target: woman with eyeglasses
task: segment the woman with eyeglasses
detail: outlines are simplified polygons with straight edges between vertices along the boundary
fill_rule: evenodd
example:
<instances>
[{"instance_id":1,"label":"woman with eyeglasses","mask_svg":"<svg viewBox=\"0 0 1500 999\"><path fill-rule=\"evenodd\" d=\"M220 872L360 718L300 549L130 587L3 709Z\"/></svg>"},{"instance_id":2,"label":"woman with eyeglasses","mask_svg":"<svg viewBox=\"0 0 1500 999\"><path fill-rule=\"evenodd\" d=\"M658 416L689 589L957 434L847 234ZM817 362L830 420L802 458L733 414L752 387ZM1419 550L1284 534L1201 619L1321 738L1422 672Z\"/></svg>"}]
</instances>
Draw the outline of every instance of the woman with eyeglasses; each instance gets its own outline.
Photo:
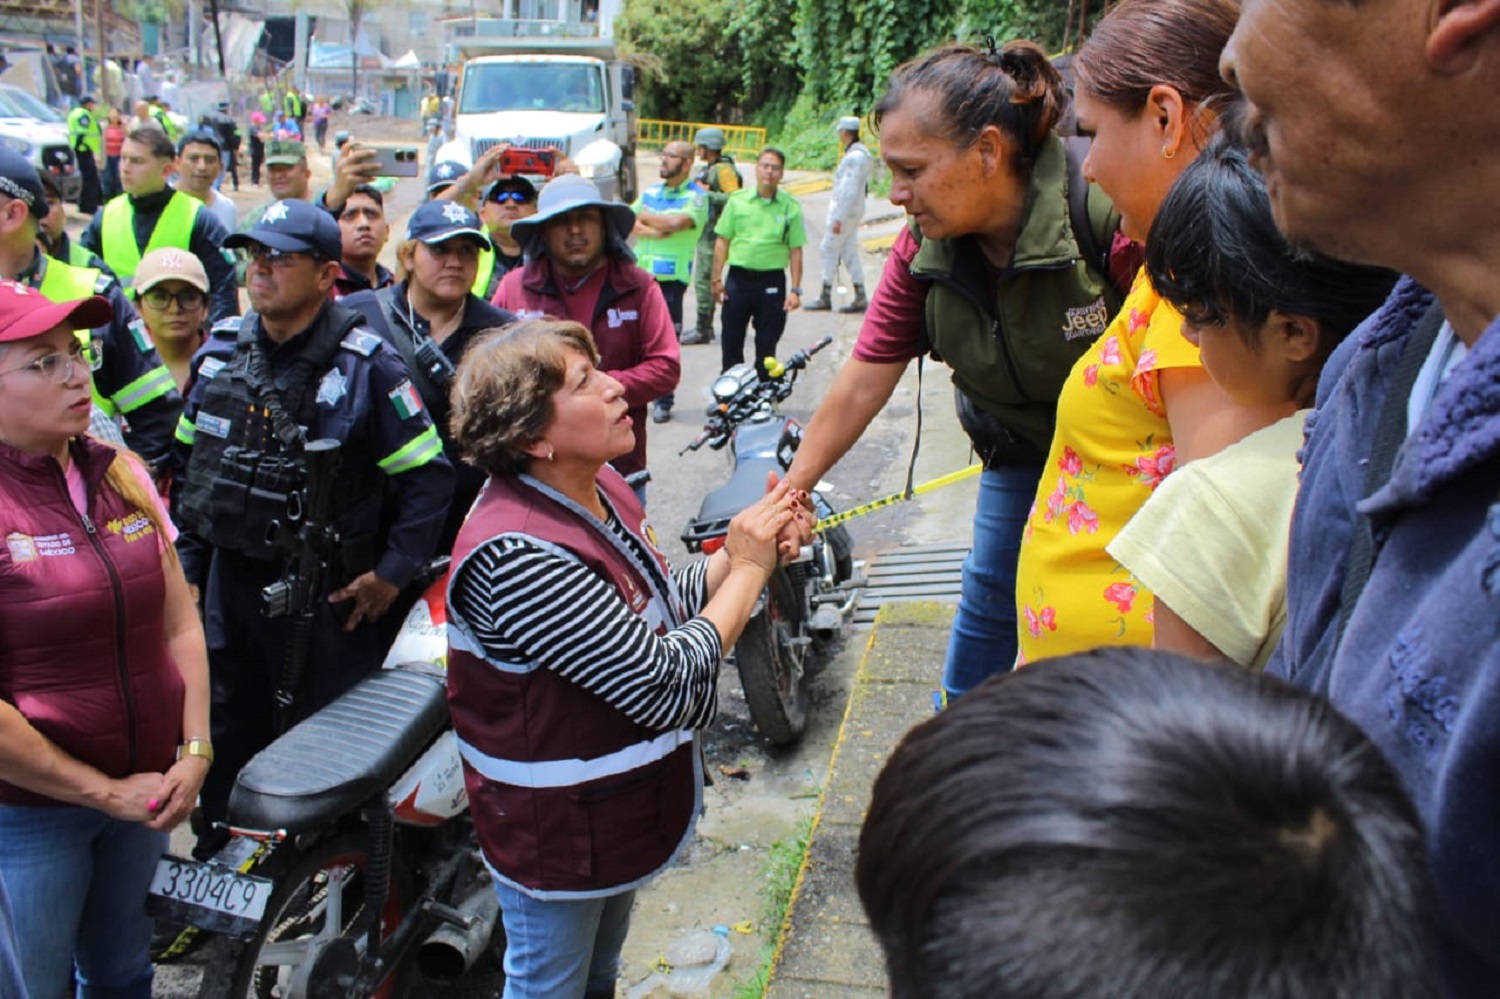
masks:
<instances>
[{"instance_id":1,"label":"woman with eyeglasses","mask_svg":"<svg viewBox=\"0 0 1500 999\"><path fill-rule=\"evenodd\" d=\"M89 438L91 348L74 334L109 321L111 308L103 297L57 303L16 282L0 281L0 532L6 539L0 554L0 773L0 877L15 913L19 964L30 996L51 998L74 992L93 995L150 996L152 976L145 897L170 829L187 816L212 761L206 652L202 628L174 550L175 530L140 460Z\"/></svg>"},{"instance_id":2,"label":"woman with eyeglasses","mask_svg":"<svg viewBox=\"0 0 1500 999\"><path fill-rule=\"evenodd\" d=\"M133 280L140 317L137 321L171 373L179 391L186 395L192 359L207 337L208 299L209 281L200 261L189 253L173 248L152 250L143 258Z\"/></svg>"},{"instance_id":3,"label":"woman with eyeglasses","mask_svg":"<svg viewBox=\"0 0 1500 999\"><path fill-rule=\"evenodd\" d=\"M420 205L409 221L405 240L397 248L398 284L375 291L363 291L342 298L339 303L362 314L370 326L400 352L412 374L412 380L443 441L444 448L455 469L454 494L436 550L449 553L464 518L483 483L484 473L459 459L449 425L451 379L466 350L481 332L515 322L514 314L494 306L471 293L482 254L492 248L478 215L455 200L433 200Z\"/></svg>"}]
</instances>

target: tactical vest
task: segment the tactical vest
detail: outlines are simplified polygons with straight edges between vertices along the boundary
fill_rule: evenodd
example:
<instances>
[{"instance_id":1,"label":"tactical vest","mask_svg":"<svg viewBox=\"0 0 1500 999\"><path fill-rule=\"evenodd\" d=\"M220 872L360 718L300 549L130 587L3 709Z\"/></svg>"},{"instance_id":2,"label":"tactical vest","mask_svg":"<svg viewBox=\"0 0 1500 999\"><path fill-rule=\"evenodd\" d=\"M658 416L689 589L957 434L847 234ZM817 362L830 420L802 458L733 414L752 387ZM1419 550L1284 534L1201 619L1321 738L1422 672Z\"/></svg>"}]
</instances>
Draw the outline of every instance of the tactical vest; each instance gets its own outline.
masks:
<instances>
[{"instance_id":1,"label":"tactical vest","mask_svg":"<svg viewBox=\"0 0 1500 999\"><path fill-rule=\"evenodd\" d=\"M708 218L699 240L706 240L714 237L716 221L722 213L727 196L719 184L719 166L726 165L731 169L736 169L734 162L727 154L721 153L719 160L702 168L694 178L695 182L702 186L712 195L720 195L720 197L709 196Z\"/></svg>"},{"instance_id":2,"label":"tactical vest","mask_svg":"<svg viewBox=\"0 0 1500 999\"><path fill-rule=\"evenodd\" d=\"M288 446L277 435L266 393L276 392L286 413L301 427L312 426L317 386L339 348L348 346L345 335L361 326L361 317L351 313L341 325L323 321L283 372L273 375L267 358L262 376L275 384L263 385L252 369L252 348L259 336L259 319L253 313L242 321L234 352L228 363L210 355L199 367L199 376L208 380L193 422L195 427L186 479L180 495L178 517L185 528L213 545L264 560L279 560L288 553L277 538L276 526L286 523L289 497L306 484L300 445ZM370 456L344 453L334 490L334 523L352 522L358 506L382 503L386 485L376 463ZM370 540L343 530L341 539L346 552L356 545L370 546ZM335 566L335 580L357 574L352 565Z\"/></svg>"},{"instance_id":3,"label":"tactical vest","mask_svg":"<svg viewBox=\"0 0 1500 999\"><path fill-rule=\"evenodd\" d=\"M694 734L687 729L657 730L640 725L599 696L537 664L490 660L461 614L454 610L450 592L448 694L478 838L485 857L502 880L538 898L585 898L614 894L639 885L666 867L693 831L702 780ZM599 486L627 529L656 554L655 565L645 566L614 535L529 477L492 477L457 538L451 579L458 579L469 556L490 539L516 533L563 550L614 587L626 603L662 633L686 618L662 556L649 541L644 510L621 478L607 467L598 478ZM574 619L557 626L587 628L591 623Z\"/></svg>"},{"instance_id":4,"label":"tactical vest","mask_svg":"<svg viewBox=\"0 0 1500 999\"><path fill-rule=\"evenodd\" d=\"M132 280L144 254L137 243L134 226L135 209L128 195L122 194L111 200L105 207L100 229L101 256L114 272L128 296L135 298ZM189 250L198 212L204 207L202 202L179 191L175 191L158 216L144 253L167 247Z\"/></svg>"},{"instance_id":5,"label":"tactical vest","mask_svg":"<svg viewBox=\"0 0 1500 999\"><path fill-rule=\"evenodd\" d=\"M925 328L933 355L953 369L953 383L968 399L1038 450L1037 460L1044 458L1052 440L1059 392L1075 361L1104 330L1124 300L1121 291L1086 259L1073 232L1068 205L1068 172L1062 142L1054 138L1045 143L1033 168L1021 230L1011 264L995 278L972 237L921 241L920 232L912 229L922 245L910 264L912 276L931 283L925 306ZM1089 224L1109 231L1113 208L1101 201L1089 203Z\"/></svg>"}]
</instances>

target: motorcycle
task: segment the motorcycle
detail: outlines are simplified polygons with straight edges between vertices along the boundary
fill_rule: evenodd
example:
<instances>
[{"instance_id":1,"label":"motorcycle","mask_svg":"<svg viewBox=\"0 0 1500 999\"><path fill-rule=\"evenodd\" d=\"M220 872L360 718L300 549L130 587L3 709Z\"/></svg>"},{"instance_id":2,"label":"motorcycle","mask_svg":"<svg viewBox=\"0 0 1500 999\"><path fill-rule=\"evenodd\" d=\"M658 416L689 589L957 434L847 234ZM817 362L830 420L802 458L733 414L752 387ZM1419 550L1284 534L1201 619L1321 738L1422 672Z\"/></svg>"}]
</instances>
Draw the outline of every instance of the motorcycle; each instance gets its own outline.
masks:
<instances>
[{"instance_id":1,"label":"motorcycle","mask_svg":"<svg viewBox=\"0 0 1500 999\"><path fill-rule=\"evenodd\" d=\"M850 536L843 524L816 534L796 560L774 571L755 611L735 647L734 658L752 718L760 732L774 744L790 744L801 738L806 722L806 697L803 685L809 649L829 643L838 635L860 592ZM679 454L707 446L717 451L730 444L731 478L707 496L680 538L691 552L711 553L724 546L731 518L764 495L768 472L784 473L790 466L802 436L801 425L779 412L778 405L790 396L797 378L811 357L833 341L828 336L806 351L799 351L783 362L768 357L764 379L753 365L736 364L712 382L708 421L700 435ZM834 513L820 487L811 493L814 510L821 519Z\"/></svg>"},{"instance_id":2,"label":"motorcycle","mask_svg":"<svg viewBox=\"0 0 1500 999\"><path fill-rule=\"evenodd\" d=\"M436 981L457 980L486 958L499 961L501 931L497 899L474 837L460 759L446 703L446 563L409 612L381 668L332 703L287 731L251 760L238 775L229 805L229 843L206 862L163 856L151 885L148 911L210 933L200 999L253 996L307 999L404 996L413 969Z\"/></svg>"}]
</instances>

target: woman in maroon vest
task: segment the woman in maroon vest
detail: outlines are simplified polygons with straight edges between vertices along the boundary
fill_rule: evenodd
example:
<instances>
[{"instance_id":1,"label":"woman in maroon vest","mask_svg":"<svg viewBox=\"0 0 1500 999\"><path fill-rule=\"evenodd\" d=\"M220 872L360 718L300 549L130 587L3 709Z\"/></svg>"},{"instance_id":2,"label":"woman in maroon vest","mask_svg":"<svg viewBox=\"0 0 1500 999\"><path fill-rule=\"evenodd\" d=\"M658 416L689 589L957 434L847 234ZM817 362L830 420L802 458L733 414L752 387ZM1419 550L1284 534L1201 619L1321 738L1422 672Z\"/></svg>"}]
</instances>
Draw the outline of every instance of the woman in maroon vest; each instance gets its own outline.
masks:
<instances>
[{"instance_id":1,"label":"woman in maroon vest","mask_svg":"<svg viewBox=\"0 0 1500 999\"><path fill-rule=\"evenodd\" d=\"M206 653L202 627L171 543L175 533L141 462L89 438L91 351L74 334L110 321L110 307L104 298L53 304L23 285L0 280L0 532L6 543L0 551L0 875L14 911L20 969L30 994L41 999L73 995L75 978L81 993L148 999L151 993L150 922L143 911L148 886L170 831L192 808L211 760Z\"/></svg>"},{"instance_id":2,"label":"woman in maroon vest","mask_svg":"<svg viewBox=\"0 0 1500 999\"><path fill-rule=\"evenodd\" d=\"M606 463L633 448L634 437L621 383L597 368L599 356L588 331L577 323L537 320L490 334L470 347L455 379L452 429L460 450L490 478L457 539L449 597L449 700L479 841L497 884L507 939L505 999L612 997L634 891L667 865L692 833L703 785L694 733L713 721L718 664L742 631L780 554L792 556L810 528L804 496L777 482L763 500L733 519L725 548L678 573L669 570L635 494Z\"/></svg>"}]
</instances>

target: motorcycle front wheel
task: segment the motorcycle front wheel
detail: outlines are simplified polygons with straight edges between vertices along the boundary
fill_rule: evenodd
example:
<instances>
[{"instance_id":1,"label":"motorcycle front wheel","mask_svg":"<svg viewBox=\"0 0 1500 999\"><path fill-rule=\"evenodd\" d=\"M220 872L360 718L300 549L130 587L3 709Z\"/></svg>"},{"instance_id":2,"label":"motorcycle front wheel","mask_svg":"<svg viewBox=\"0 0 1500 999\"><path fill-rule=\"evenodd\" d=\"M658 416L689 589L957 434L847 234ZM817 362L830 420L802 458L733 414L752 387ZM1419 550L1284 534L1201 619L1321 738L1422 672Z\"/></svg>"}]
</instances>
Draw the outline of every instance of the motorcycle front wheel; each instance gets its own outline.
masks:
<instances>
[{"instance_id":1,"label":"motorcycle front wheel","mask_svg":"<svg viewBox=\"0 0 1500 999\"><path fill-rule=\"evenodd\" d=\"M272 870L259 872L277 881L258 932L249 940L215 939L210 947L199 999L297 999L346 995L339 983L365 955L368 933L353 934L358 918L364 907L364 876L369 860L368 838L362 830L343 834L314 845L308 852L290 855L281 867L282 874ZM399 857L394 857L389 891L380 915L381 937L385 938L399 925L412 897L411 879ZM371 995L377 999L398 999L405 994L406 962L401 962Z\"/></svg>"},{"instance_id":2,"label":"motorcycle front wheel","mask_svg":"<svg viewBox=\"0 0 1500 999\"><path fill-rule=\"evenodd\" d=\"M774 744L787 745L799 740L805 728L807 707L803 683L806 643L798 641L804 629L804 611L802 597L784 568L777 568L770 577L766 602L762 611L750 619L735 648L736 664L752 719L761 733Z\"/></svg>"}]
</instances>

